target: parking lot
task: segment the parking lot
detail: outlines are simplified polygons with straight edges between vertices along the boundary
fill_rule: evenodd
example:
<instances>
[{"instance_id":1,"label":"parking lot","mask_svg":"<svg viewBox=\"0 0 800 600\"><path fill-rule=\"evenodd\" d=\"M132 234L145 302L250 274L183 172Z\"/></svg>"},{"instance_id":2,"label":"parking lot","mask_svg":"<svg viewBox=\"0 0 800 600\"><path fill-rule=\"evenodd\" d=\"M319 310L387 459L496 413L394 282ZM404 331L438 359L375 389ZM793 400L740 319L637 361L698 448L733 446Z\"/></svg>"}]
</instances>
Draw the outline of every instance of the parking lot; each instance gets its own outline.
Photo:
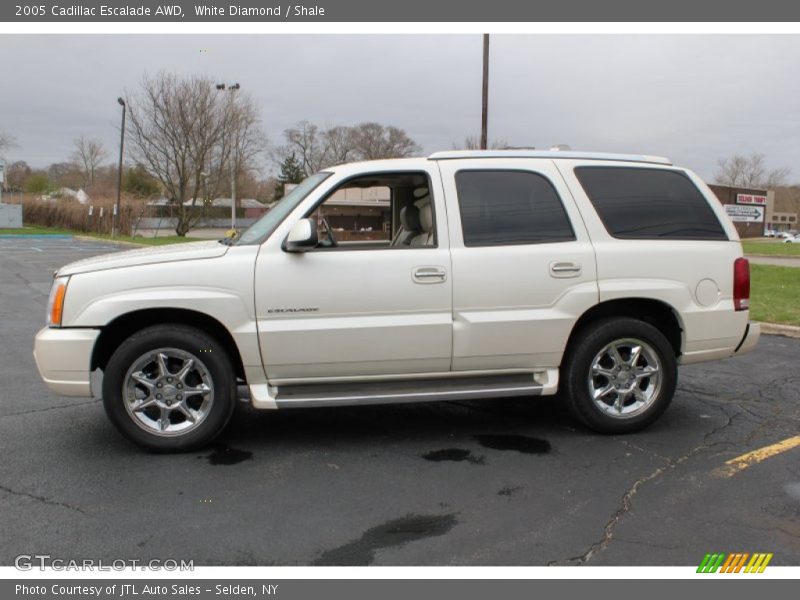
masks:
<instances>
[{"instance_id":1,"label":"parking lot","mask_svg":"<svg viewBox=\"0 0 800 600\"><path fill-rule=\"evenodd\" d=\"M151 456L130 445L110 425L98 400L54 396L39 379L31 353L33 337L42 324L53 270L66 262L119 248L111 243L41 238L0 238L0 527L0 564L9 565L18 554L46 554L61 558L193 559L196 565L698 565L706 552L772 552L772 565L800 565L800 448L765 456L737 472L724 468L726 461L800 434L800 339L764 335L755 352L739 358L681 368L679 390L669 411L650 429L632 436L599 436L577 426L553 397L426 404L256 412L243 403L221 441L205 451L183 455Z\"/></svg>"}]
</instances>

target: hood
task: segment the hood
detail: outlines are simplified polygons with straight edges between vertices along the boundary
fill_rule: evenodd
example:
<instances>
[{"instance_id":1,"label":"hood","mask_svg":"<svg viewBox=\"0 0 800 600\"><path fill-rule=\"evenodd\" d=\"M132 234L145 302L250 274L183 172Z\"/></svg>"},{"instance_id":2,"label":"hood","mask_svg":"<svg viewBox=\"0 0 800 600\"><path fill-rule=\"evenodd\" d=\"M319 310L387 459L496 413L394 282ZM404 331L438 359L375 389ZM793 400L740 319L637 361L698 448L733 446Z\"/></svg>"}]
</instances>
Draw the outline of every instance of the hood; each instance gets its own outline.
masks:
<instances>
[{"instance_id":1,"label":"hood","mask_svg":"<svg viewBox=\"0 0 800 600\"><path fill-rule=\"evenodd\" d=\"M183 243L137 249L101 255L77 261L61 267L58 271L58 275L72 275L80 273L158 263L189 260L214 258L222 256L228 251L229 247L216 241L201 241L199 242Z\"/></svg>"}]
</instances>

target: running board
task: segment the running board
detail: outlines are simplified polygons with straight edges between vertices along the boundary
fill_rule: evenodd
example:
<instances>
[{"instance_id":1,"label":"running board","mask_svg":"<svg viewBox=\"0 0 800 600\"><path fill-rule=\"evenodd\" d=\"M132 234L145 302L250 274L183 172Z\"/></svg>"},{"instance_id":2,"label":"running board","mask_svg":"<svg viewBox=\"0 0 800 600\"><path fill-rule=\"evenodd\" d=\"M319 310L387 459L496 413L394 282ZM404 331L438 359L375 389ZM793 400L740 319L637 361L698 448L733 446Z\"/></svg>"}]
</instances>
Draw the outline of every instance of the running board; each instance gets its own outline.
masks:
<instances>
[{"instance_id":1,"label":"running board","mask_svg":"<svg viewBox=\"0 0 800 600\"><path fill-rule=\"evenodd\" d=\"M266 384L249 385L252 404L256 408L272 409L277 408L388 404L414 402L444 401L523 396L548 395L556 392L558 370L550 369L542 373L487 376L457 377L361 383L296 384L277 387Z\"/></svg>"}]
</instances>

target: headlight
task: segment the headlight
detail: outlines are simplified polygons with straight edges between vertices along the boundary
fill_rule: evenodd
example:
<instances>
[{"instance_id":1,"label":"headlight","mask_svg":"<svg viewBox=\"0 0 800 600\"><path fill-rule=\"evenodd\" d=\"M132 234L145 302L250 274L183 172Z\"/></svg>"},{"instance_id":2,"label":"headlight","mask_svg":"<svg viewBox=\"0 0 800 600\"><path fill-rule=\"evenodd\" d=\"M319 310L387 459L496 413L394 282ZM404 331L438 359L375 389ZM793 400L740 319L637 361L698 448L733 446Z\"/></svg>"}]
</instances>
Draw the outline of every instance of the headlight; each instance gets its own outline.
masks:
<instances>
[{"instance_id":1,"label":"headlight","mask_svg":"<svg viewBox=\"0 0 800 600\"><path fill-rule=\"evenodd\" d=\"M47 309L47 325L51 327L60 327L61 325L64 303L67 286L69 280L69 276L64 276L55 278L49 295Z\"/></svg>"}]
</instances>

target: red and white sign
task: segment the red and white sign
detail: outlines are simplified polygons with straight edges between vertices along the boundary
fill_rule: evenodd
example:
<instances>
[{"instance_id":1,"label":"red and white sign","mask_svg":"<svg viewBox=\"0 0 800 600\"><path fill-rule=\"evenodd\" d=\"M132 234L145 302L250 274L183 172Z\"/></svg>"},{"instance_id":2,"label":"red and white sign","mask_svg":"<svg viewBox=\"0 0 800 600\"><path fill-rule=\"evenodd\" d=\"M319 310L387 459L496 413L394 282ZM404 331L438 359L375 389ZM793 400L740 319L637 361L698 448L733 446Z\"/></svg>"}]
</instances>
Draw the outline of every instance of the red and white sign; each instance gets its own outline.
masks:
<instances>
[{"instance_id":1,"label":"red and white sign","mask_svg":"<svg viewBox=\"0 0 800 600\"><path fill-rule=\"evenodd\" d=\"M737 194L736 203L746 205L757 205L766 206L767 202L767 197L762 195L744 194Z\"/></svg>"}]
</instances>

